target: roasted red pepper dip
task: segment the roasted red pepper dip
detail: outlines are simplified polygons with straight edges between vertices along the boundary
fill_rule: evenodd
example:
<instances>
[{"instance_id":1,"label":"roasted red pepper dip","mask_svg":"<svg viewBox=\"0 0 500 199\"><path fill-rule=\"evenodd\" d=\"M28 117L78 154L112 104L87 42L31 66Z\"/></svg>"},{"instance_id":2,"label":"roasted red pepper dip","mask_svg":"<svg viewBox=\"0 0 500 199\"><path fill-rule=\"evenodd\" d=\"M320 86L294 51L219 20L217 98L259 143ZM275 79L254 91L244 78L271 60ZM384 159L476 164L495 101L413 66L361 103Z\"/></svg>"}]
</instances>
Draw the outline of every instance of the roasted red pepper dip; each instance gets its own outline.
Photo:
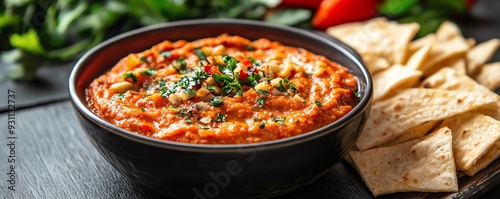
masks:
<instances>
[{"instance_id":1,"label":"roasted red pepper dip","mask_svg":"<svg viewBox=\"0 0 500 199\"><path fill-rule=\"evenodd\" d=\"M189 143L212 144L224 144L253 143L281 139L309 132L336 121L351 111L358 101L356 90L356 79L346 68L322 56L316 55L304 49L287 46L265 39L251 41L242 37L223 34L215 38L206 38L191 42L182 40L174 42L165 41L141 53L131 54L121 60L109 71L92 82L86 91L88 105L93 112L116 126L157 139Z\"/></svg>"}]
</instances>

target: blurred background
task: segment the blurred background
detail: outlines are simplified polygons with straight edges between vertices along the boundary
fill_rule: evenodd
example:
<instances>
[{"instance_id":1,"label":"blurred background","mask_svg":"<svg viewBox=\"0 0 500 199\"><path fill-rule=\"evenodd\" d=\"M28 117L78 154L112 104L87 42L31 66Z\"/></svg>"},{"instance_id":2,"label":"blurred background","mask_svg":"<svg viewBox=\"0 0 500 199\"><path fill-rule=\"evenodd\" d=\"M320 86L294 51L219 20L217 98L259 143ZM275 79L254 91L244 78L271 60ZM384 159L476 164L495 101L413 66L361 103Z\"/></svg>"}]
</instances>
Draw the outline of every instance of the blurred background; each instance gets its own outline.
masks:
<instances>
[{"instance_id":1,"label":"blurred background","mask_svg":"<svg viewBox=\"0 0 500 199\"><path fill-rule=\"evenodd\" d=\"M179 20L202 18L241 18L264 21L279 24L320 31L332 26L349 22L366 20L374 17L383 16L403 23L418 22L421 26L418 37L434 32L444 20L450 20L466 25L465 34L470 31L472 36L480 32L486 20L495 20L495 17L487 16L485 11L475 11L477 4L493 4L498 8L498 1L492 0L483 0L479 2L475 0L144 0L140 1L126 0L3 0L0 6L0 52L2 60L0 82L12 80L32 81L36 79L38 69L45 66L52 66L73 60L92 47L106 39L129 30L145 26ZM479 19L480 23L471 23L471 15ZM476 38L479 42L482 38Z\"/></svg>"}]
</instances>

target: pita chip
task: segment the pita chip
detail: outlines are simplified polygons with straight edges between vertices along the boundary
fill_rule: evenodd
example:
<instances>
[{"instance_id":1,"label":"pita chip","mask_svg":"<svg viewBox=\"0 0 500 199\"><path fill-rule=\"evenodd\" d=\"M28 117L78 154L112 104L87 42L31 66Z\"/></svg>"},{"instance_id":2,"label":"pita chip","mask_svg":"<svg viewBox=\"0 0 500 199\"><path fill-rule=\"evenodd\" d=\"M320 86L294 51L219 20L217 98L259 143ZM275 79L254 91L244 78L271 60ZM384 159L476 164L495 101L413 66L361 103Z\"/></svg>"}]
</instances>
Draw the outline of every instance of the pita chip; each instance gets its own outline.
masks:
<instances>
[{"instance_id":1,"label":"pita chip","mask_svg":"<svg viewBox=\"0 0 500 199\"><path fill-rule=\"evenodd\" d=\"M496 88L500 86L500 62L496 62L496 63L487 64L481 67L478 74L474 76L474 78L478 83L483 85L489 89L491 90L495 90Z\"/></svg>"},{"instance_id":2,"label":"pita chip","mask_svg":"<svg viewBox=\"0 0 500 199\"><path fill-rule=\"evenodd\" d=\"M486 42L485 42L473 47L470 51L468 51L466 55L467 61L467 74L469 75L473 75L477 73L481 66L488 62L492 57L495 52L500 45L500 43L499 39L492 39Z\"/></svg>"},{"instance_id":3,"label":"pita chip","mask_svg":"<svg viewBox=\"0 0 500 199\"><path fill-rule=\"evenodd\" d=\"M499 101L500 96L482 92L459 91L451 90L433 89L411 88L397 91L393 97L374 103L372 107L370 116L363 131L356 143L359 150L364 151L389 141L401 135L408 130L429 121L439 120L468 111L476 109L481 106Z\"/></svg>"},{"instance_id":4,"label":"pita chip","mask_svg":"<svg viewBox=\"0 0 500 199\"><path fill-rule=\"evenodd\" d=\"M326 31L328 35L335 37L354 48L363 58L371 73L375 73L379 70L384 69L394 64L403 64L408 52L408 44L418 31L419 27L418 23L400 24L396 22L389 22L384 18L376 18L369 21L345 24L328 28ZM383 57L389 64L384 64L379 58Z\"/></svg>"},{"instance_id":5,"label":"pita chip","mask_svg":"<svg viewBox=\"0 0 500 199\"><path fill-rule=\"evenodd\" d=\"M467 175L472 176L473 176L483 169L485 168L491 163L499 157L500 157L500 141L497 141L494 146L491 147L486 154L485 154L477 161L475 165L474 165L469 169L464 171Z\"/></svg>"},{"instance_id":6,"label":"pita chip","mask_svg":"<svg viewBox=\"0 0 500 199\"><path fill-rule=\"evenodd\" d=\"M496 142L500 141L500 122L488 116L486 116L476 112L467 112L445 119L440 126L445 126L451 129L453 140L453 150L456 166L458 170L470 170L482 156L486 154L489 149L495 146Z\"/></svg>"},{"instance_id":7,"label":"pita chip","mask_svg":"<svg viewBox=\"0 0 500 199\"><path fill-rule=\"evenodd\" d=\"M424 76L429 76L437 71L441 68L446 66L446 63L452 62L449 60L454 60L465 55L465 54L470 47L468 43L461 35L459 28L454 24L450 22L443 22L436 32L436 41L432 45L430 53L428 56L429 57L425 62L425 64L421 67L424 74Z\"/></svg>"},{"instance_id":8,"label":"pita chip","mask_svg":"<svg viewBox=\"0 0 500 199\"><path fill-rule=\"evenodd\" d=\"M350 154L362 178L374 196L399 192L413 191L428 192L454 192L458 191L458 186L456 170L453 158L451 130L446 127L444 127L420 139L413 140L392 146L372 149L367 151L351 151Z\"/></svg>"},{"instance_id":9,"label":"pita chip","mask_svg":"<svg viewBox=\"0 0 500 199\"><path fill-rule=\"evenodd\" d=\"M402 143L410 140L422 138L423 137L431 130L441 121L430 121L424 123L409 130L405 132L401 135L381 145L382 146L390 146Z\"/></svg>"},{"instance_id":10,"label":"pita chip","mask_svg":"<svg viewBox=\"0 0 500 199\"><path fill-rule=\"evenodd\" d=\"M382 98L392 90L407 88L411 87L417 83L422 74L422 73L411 68L399 65L395 65L390 68L373 75L374 88L374 93L373 102L377 101Z\"/></svg>"},{"instance_id":11,"label":"pita chip","mask_svg":"<svg viewBox=\"0 0 500 199\"><path fill-rule=\"evenodd\" d=\"M443 68L438 72L422 81L421 87L428 88L434 88L450 90L457 90L470 91L483 92L488 95L495 96L499 96L487 88L479 84L467 75L461 74L454 70L450 68ZM496 102L485 105L478 108L477 111L483 114L494 118L500 121L500 102L498 99Z\"/></svg>"}]
</instances>

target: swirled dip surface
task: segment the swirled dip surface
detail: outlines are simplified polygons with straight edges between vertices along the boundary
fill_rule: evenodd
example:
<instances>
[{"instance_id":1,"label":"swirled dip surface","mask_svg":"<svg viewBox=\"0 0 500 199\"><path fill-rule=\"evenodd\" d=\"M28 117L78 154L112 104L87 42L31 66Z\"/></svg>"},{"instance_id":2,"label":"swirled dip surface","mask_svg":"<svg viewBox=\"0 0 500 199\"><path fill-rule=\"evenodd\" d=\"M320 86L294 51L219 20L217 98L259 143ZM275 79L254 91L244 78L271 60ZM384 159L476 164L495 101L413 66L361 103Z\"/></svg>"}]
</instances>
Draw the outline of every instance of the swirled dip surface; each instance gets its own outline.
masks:
<instances>
[{"instance_id":1,"label":"swirled dip surface","mask_svg":"<svg viewBox=\"0 0 500 199\"><path fill-rule=\"evenodd\" d=\"M173 42L165 41L143 52L129 55L121 60L109 71L91 82L86 91L88 105L94 113L115 125L134 132L158 139L190 143L219 144L252 143L280 139L306 133L324 126L337 120L347 114L357 103L358 99L355 92L357 83L354 77L346 68L323 57L312 53L304 49L288 46L264 38L253 41L237 36L224 35L213 38L206 38L191 42L181 40Z\"/></svg>"}]
</instances>

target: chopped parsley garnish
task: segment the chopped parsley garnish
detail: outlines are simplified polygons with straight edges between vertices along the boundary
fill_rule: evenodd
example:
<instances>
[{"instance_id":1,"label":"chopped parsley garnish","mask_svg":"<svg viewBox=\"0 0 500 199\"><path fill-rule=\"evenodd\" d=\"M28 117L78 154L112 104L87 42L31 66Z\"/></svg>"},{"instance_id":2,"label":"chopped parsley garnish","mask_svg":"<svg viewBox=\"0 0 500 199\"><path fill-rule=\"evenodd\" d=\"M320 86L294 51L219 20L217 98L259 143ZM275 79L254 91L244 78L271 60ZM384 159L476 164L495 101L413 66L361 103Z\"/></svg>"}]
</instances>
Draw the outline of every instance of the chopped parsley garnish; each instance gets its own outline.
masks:
<instances>
[{"instance_id":1,"label":"chopped parsley garnish","mask_svg":"<svg viewBox=\"0 0 500 199\"><path fill-rule=\"evenodd\" d=\"M208 90L216 94L220 94L219 93L216 86L211 85L207 85L206 89L207 87L207 91Z\"/></svg>"},{"instance_id":2,"label":"chopped parsley garnish","mask_svg":"<svg viewBox=\"0 0 500 199\"><path fill-rule=\"evenodd\" d=\"M280 80L279 82L279 86L273 86L281 92L286 92L286 88L284 86L283 81L285 80Z\"/></svg>"},{"instance_id":3,"label":"chopped parsley garnish","mask_svg":"<svg viewBox=\"0 0 500 199\"><path fill-rule=\"evenodd\" d=\"M315 103L318 107L322 107L323 105L320 101L316 100L315 99Z\"/></svg>"},{"instance_id":4,"label":"chopped parsley garnish","mask_svg":"<svg viewBox=\"0 0 500 199\"><path fill-rule=\"evenodd\" d=\"M210 102L210 104L216 107L219 107L223 105L223 100L219 98L221 97L214 97Z\"/></svg>"},{"instance_id":5,"label":"chopped parsley garnish","mask_svg":"<svg viewBox=\"0 0 500 199\"><path fill-rule=\"evenodd\" d=\"M247 45L247 50L252 51L256 50L255 49L255 47L251 46L250 44L248 47Z\"/></svg>"},{"instance_id":6,"label":"chopped parsley garnish","mask_svg":"<svg viewBox=\"0 0 500 199\"><path fill-rule=\"evenodd\" d=\"M149 62L147 58L146 57L142 57L141 56L140 61L144 63L148 63Z\"/></svg>"},{"instance_id":7,"label":"chopped parsley garnish","mask_svg":"<svg viewBox=\"0 0 500 199\"><path fill-rule=\"evenodd\" d=\"M265 121L264 121L260 123L259 128L262 129L265 127L266 123Z\"/></svg>"},{"instance_id":8,"label":"chopped parsley garnish","mask_svg":"<svg viewBox=\"0 0 500 199\"><path fill-rule=\"evenodd\" d=\"M191 117L188 117L187 116L186 121L188 124L192 124L192 122Z\"/></svg>"},{"instance_id":9,"label":"chopped parsley garnish","mask_svg":"<svg viewBox=\"0 0 500 199\"><path fill-rule=\"evenodd\" d=\"M146 112L146 110L145 109L141 107L140 109L142 112Z\"/></svg>"},{"instance_id":10,"label":"chopped parsley garnish","mask_svg":"<svg viewBox=\"0 0 500 199\"><path fill-rule=\"evenodd\" d=\"M159 54L165 58L168 58L172 56L172 53L169 51L165 51Z\"/></svg>"},{"instance_id":11,"label":"chopped parsley garnish","mask_svg":"<svg viewBox=\"0 0 500 199\"><path fill-rule=\"evenodd\" d=\"M154 69L150 68L147 69L140 72L140 73L147 76L151 76L155 74L156 72Z\"/></svg>"},{"instance_id":12,"label":"chopped parsley garnish","mask_svg":"<svg viewBox=\"0 0 500 199\"><path fill-rule=\"evenodd\" d=\"M125 95L124 93L119 93L121 94L117 94L111 97L111 100L115 101L119 99L122 100L120 99L124 99Z\"/></svg>"},{"instance_id":13,"label":"chopped parsley garnish","mask_svg":"<svg viewBox=\"0 0 500 199\"><path fill-rule=\"evenodd\" d=\"M304 74L302 75L309 76L310 76L314 73L308 72L304 72L306 71L300 73Z\"/></svg>"},{"instance_id":14,"label":"chopped parsley garnish","mask_svg":"<svg viewBox=\"0 0 500 199\"><path fill-rule=\"evenodd\" d=\"M233 82L233 80L230 76L222 74L213 74L212 76L216 83L218 84L222 84L229 83Z\"/></svg>"},{"instance_id":15,"label":"chopped parsley garnish","mask_svg":"<svg viewBox=\"0 0 500 199\"><path fill-rule=\"evenodd\" d=\"M215 119L212 119L212 122L226 122L226 118L223 114L217 113L217 115Z\"/></svg>"},{"instance_id":16,"label":"chopped parsley garnish","mask_svg":"<svg viewBox=\"0 0 500 199\"><path fill-rule=\"evenodd\" d=\"M294 82L289 82L289 87L292 92L295 93L299 92L299 91L295 86L293 83Z\"/></svg>"},{"instance_id":17,"label":"chopped parsley garnish","mask_svg":"<svg viewBox=\"0 0 500 199\"><path fill-rule=\"evenodd\" d=\"M279 123L281 125L283 125L287 118L285 116L283 119L279 119L279 118L273 116L272 119L273 117L273 121Z\"/></svg>"},{"instance_id":18,"label":"chopped parsley garnish","mask_svg":"<svg viewBox=\"0 0 500 199\"><path fill-rule=\"evenodd\" d=\"M261 76L255 73L254 73L250 75L248 75L247 79L251 86L254 87L259 83L258 80L260 80L261 77L259 77Z\"/></svg>"},{"instance_id":19,"label":"chopped parsley garnish","mask_svg":"<svg viewBox=\"0 0 500 199\"><path fill-rule=\"evenodd\" d=\"M185 60L181 58L176 60L172 63L172 65L176 71L180 74L185 74L187 72L186 68L187 64Z\"/></svg>"},{"instance_id":20,"label":"chopped parsley garnish","mask_svg":"<svg viewBox=\"0 0 500 199\"><path fill-rule=\"evenodd\" d=\"M130 71L131 72L127 72L123 74L123 77L127 79L128 78L132 79L133 82L136 82L137 81L137 77L134 73Z\"/></svg>"},{"instance_id":21,"label":"chopped parsley garnish","mask_svg":"<svg viewBox=\"0 0 500 199\"><path fill-rule=\"evenodd\" d=\"M294 83L289 81L288 78L289 77L286 77L282 80L284 84L287 84L291 92L292 91L294 93L298 92L298 90L295 86ZM280 86L281 88L281 83Z\"/></svg>"},{"instance_id":22,"label":"chopped parsley garnish","mask_svg":"<svg viewBox=\"0 0 500 199\"><path fill-rule=\"evenodd\" d=\"M257 93L260 95L267 95L270 93L268 91L259 89L258 91L257 89Z\"/></svg>"},{"instance_id":23,"label":"chopped parsley garnish","mask_svg":"<svg viewBox=\"0 0 500 199\"><path fill-rule=\"evenodd\" d=\"M257 105L258 103L259 107L263 107L265 103L265 98L258 98L257 101Z\"/></svg>"},{"instance_id":24,"label":"chopped parsley garnish","mask_svg":"<svg viewBox=\"0 0 500 199\"><path fill-rule=\"evenodd\" d=\"M194 54L198 57L200 61L206 60L208 62L206 55L202 52L200 48L196 48L195 50L194 48Z\"/></svg>"},{"instance_id":25,"label":"chopped parsley garnish","mask_svg":"<svg viewBox=\"0 0 500 199\"><path fill-rule=\"evenodd\" d=\"M190 90L187 91L187 94L192 97L196 95L197 91L195 90L190 89Z\"/></svg>"}]
</instances>

